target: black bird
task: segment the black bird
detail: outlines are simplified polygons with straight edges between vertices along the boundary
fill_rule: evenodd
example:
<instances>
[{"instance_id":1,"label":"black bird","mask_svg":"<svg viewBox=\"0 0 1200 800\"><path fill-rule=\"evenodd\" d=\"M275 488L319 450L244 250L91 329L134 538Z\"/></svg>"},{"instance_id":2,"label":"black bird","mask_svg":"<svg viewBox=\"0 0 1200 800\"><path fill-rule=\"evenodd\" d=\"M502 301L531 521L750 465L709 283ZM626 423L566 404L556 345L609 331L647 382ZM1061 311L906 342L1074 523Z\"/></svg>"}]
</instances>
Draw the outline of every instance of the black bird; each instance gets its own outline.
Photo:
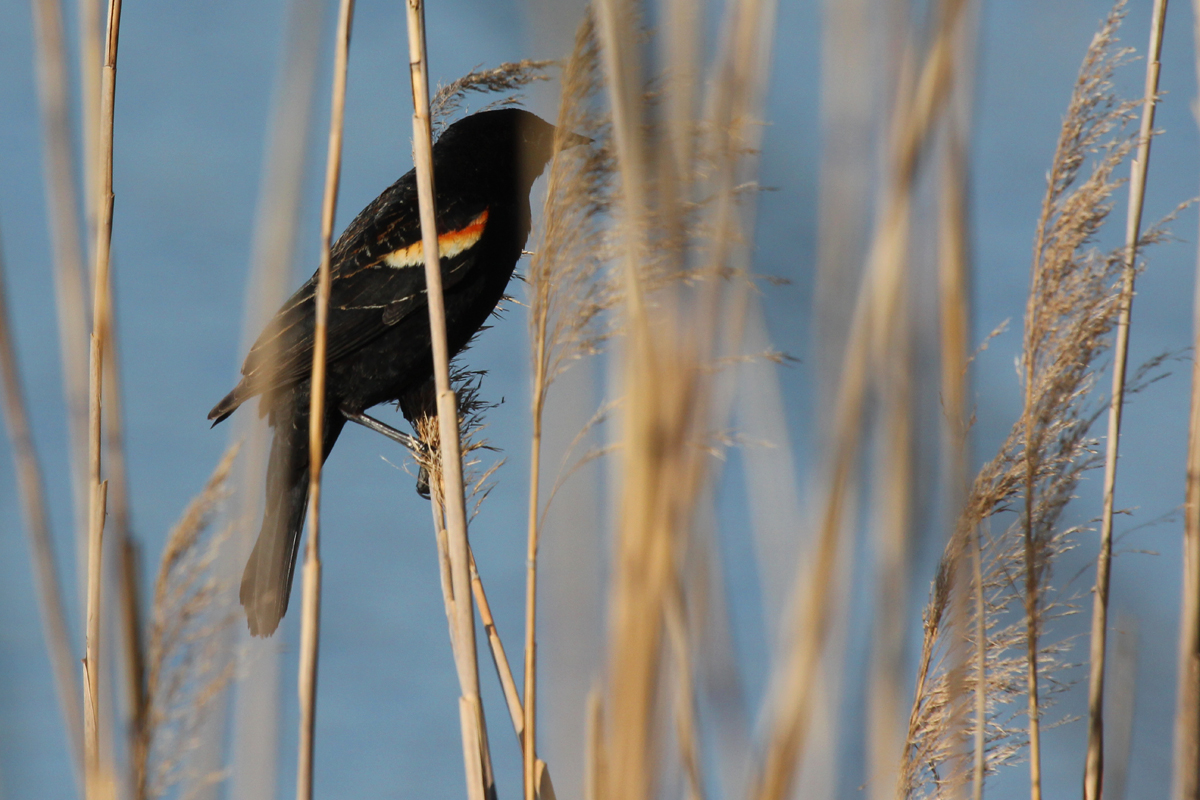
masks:
<instances>
[{"instance_id":1,"label":"black bird","mask_svg":"<svg viewBox=\"0 0 1200 800\"><path fill-rule=\"evenodd\" d=\"M360 212L332 247L323 456L328 457L349 414L359 414L377 404L398 400L411 422L413 410L422 406L433 371L415 171L408 172ZM512 108L474 113L449 126L433 146L440 259L450 354L458 353L486 321L502 297L530 232L530 187L552 156L555 127L528 112ZM243 380L208 414L216 425L254 395L264 395L259 408L275 431L268 464L265 513L260 533L244 572L239 594L252 635L272 635L287 608L306 507L309 472L308 437L316 287L316 274L283 305L252 347L242 367ZM589 141L572 135L569 146Z\"/></svg>"}]
</instances>

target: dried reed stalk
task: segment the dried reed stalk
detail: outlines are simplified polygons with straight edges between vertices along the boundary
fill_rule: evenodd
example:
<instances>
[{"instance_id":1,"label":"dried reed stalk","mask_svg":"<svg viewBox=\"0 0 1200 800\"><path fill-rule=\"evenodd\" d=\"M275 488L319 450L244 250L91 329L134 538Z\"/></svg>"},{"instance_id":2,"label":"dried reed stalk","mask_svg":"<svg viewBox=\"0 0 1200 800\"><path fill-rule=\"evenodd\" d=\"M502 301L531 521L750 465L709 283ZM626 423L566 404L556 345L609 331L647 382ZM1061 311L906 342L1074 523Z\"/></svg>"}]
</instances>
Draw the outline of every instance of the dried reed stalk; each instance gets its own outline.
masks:
<instances>
[{"instance_id":1,"label":"dried reed stalk","mask_svg":"<svg viewBox=\"0 0 1200 800\"><path fill-rule=\"evenodd\" d=\"M459 619L460 608L454 588L453 567L446 521L443 470L444 458L441 453L441 419L427 414L412 420L417 443L409 447L419 467L427 473L439 568L439 574L452 649L457 661L461 656ZM480 385L483 373L456 369L450 376L457 404L458 439L469 468L478 463L471 454L491 447L477 435L484 425L484 412L493 407L480 399ZM480 596L481 615L487 628L497 670L511 713L516 702L514 726L523 721L523 713L503 648L491 619L490 609L468 544L468 552L473 574L471 590ZM469 740L464 737L464 758L477 756L484 795L490 799L495 797L495 783L482 706L479 705L476 719L480 736L477 747L467 747ZM478 475L465 476L464 483L470 486L469 493L478 506L491 488L486 483L499 465L498 462ZM460 720L465 727L472 724L468 705L460 698ZM523 741L523 730L517 730L518 738Z\"/></svg>"},{"instance_id":2,"label":"dried reed stalk","mask_svg":"<svg viewBox=\"0 0 1200 800\"><path fill-rule=\"evenodd\" d=\"M111 302L108 308L109 318L103 326L106 331L103 382L104 412L102 416L104 461L109 486L108 501L112 547L111 551L116 557L117 624L121 643L119 661L124 682L131 687L140 685L141 657L139 642L142 622L137 598L139 577L135 572L137 544L132 540L132 525L123 431L123 407L117 334L112 318ZM125 692L129 717L136 720L140 702L132 692ZM109 297L112 292L110 275Z\"/></svg>"},{"instance_id":3,"label":"dried reed stalk","mask_svg":"<svg viewBox=\"0 0 1200 800\"><path fill-rule=\"evenodd\" d=\"M107 482L101 482L93 487L90 507L93 517L91 523L87 563L88 575L85 613L85 656L83 664L84 696L85 795L90 800L96 800L104 796L105 779L100 761L100 686L99 682L101 602L103 523L106 512ZM93 383L99 383L100 378L93 369ZM93 346L93 364L97 347Z\"/></svg>"},{"instance_id":4,"label":"dried reed stalk","mask_svg":"<svg viewBox=\"0 0 1200 800\"><path fill-rule=\"evenodd\" d=\"M452 593L447 535L445 529L441 487L438 424L436 418L421 416L413 421L416 440L369 417L354 421L366 422L368 427L408 447L429 482L439 566L439 575L452 645L455 641L455 601ZM499 635L473 552L469 547L472 593L479 608L481 620L485 628L494 664L518 742L522 744L524 716L520 697L502 641ZM459 403L460 438L468 455L476 450L491 449L486 443L475 436L483 426L483 412L492 406L478 399L482 373L456 370L452 377ZM467 481L471 486L471 497L479 496L476 507L491 488L486 483L499 465L495 464L481 475Z\"/></svg>"},{"instance_id":5,"label":"dried reed stalk","mask_svg":"<svg viewBox=\"0 0 1200 800\"><path fill-rule=\"evenodd\" d=\"M75 531L80 555L85 552L88 498L87 458L88 368L87 332L90 326L83 252L80 243L77 179L75 172L69 109L69 91L61 0L36 0L32 3L40 106L45 151L44 174L54 265L55 291L68 427L70 473L74 498ZM82 764L82 739L75 744L78 763ZM85 99L94 106L99 100L98 86L95 96ZM99 57L88 67L96 76ZM85 558L77 558L81 575ZM95 138L95 130L87 130L87 136ZM94 197L88 197L89 206L94 205Z\"/></svg>"},{"instance_id":6,"label":"dried reed stalk","mask_svg":"<svg viewBox=\"0 0 1200 800\"><path fill-rule=\"evenodd\" d=\"M968 133L974 85L974 57L978 4L967 3L950 31L957 65L940 150L938 193L938 280L941 357L944 471L950 532L968 496L970 455L968 397L971 384L969 350L971 310L970 293L971 278ZM953 730L974 732L970 758L965 751L953 766L949 779L958 786L957 796L964 796L969 780L974 800L980 800L983 791L986 706L983 677L977 672L986 665L977 645L972 655L972 638L982 644L983 595L981 554L978 535L971 536L970 560L955 564L952 579L955 584L951 613L956 636L951 655L949 690L954 699L948 724ZM975 692L968 693L964 676L973 654L976 661ZM971 631L973 609L976 616L975 630Z\"/></svg>"},{"instance_id":7,"label":"dried reed stalk","mask_svg":"<svg viewBox=\"0 0 1200 800\"><path fill-rule=\"evenodd\" d=\"M470 552L470 563L473 594L480 613L480 618L486 632L493 660L518 742L523 745L524 712L513 674L488 601L473 553Z\"/></svg>"},{"instance_id":8,"label":"dried reed stalk","mask_svg":"<svg viewBox=\"0 0 1200 800\"><path fill-rule=\"evenodd\" d=\"M971 384L968 342L970 327L970 255L968 243L968 164L963 123L952 112L948 117L947 141L944 150L941 205L944 226L943 251L939 256L942 332L942 373L943 401L948 432L948 507L955 516L964 508L970 490L968 469L971 459L967 397ZM955 668L965 672L974 656L973 721L964 701L967 686L961 672L950 692L960 698L950 723L951 728L969 726L972 733L970 780L973 800L982 800L985 775L986 720L987 716L985 630L984 626L985 608L980 531L970 534L969 553L970 563L960 562L954 566L959 595L953 608L959 637ZM965 787L968 775L964 766L955 777Z\"/></svg>"},{"instance_id":9,"label":"dried reed stalk","mask_svg":"<svg viewBox=\"0 0 1200 800\"><path fill-rule=\"evenodd\" d=\"M904 748L902 700L904 642L915 489L913 394L913 324L908 291L901 289L887 327L876 334L886 338L874 346L878 390L886 400L880 419L880 446L876 532L876 610L868 714L869 776L873 797L887 798L896 792L892 776L897 774ZM940 73L927 78L937 83L937 104L928 118L912 115L911 106L923 89L914 86L911 55L902 55L896 105L890 125L894 142L921 145L934 137L938 123L953 116L950 104L962 66L963 47L960 42L964 4L961 0L945 0L934 5L933 39L927 47L926 64L936 65ZM883 258L892 262L885 270L896 275L912 274L908 255L916 167L913 152L894 144L888 153L894 161L887 166L896 183L885 187L885 199L901 216ZM958 308L946 310L948 303L961 303L962 275L956 272L947 291L960 293L945 299L947 347L959 347L958 356L947 355L958 370L953 379L958 384L963 378L961 363L965 357L965 323ZM947 225L945 248L959 248L946 260L962 261L965 242L953 240L956 225ZM909 133L914 122L926 128ZM960 270L961 266L944 267L943 271Z\"/></svg>"},{"instance_id":10,"label":"dried reed stalk","mask_svg":"<svg viewBox=\"0 0 1200 800\"><path fill-rule=\"evenodd\" d=\"M308 494L308 534L303 571L300 661L299 665L300 729L297 774L297 800L311 800L312 793L321 592L321 564L319 550L321 483L324 455L325 381L326 377L328 308L331 283L331 246L340 179L345 102L346 74L355 0L340 0L337 30L326 171L321 222L321 257L315 304L314 346L310 396L309 431L310 462Z\"/></svg>"},{"instance_id":11,"label":"dried reed stalk","mask_svg":"<svg viewBox=\"0 0 1200 800\"><path fill-rule=\"evenodd\" d=\"M409 0L406 8L413 106L413 139L422 235L440 437L446 523L456 621L455 658L461 692L460 703L466 781L469 800L483 800L485 795L484 762L491 762L483 727L468 559L467 525L457 413L457 401L451 388L445 314L437 237L432 157L432 134L423 0Z\"/></svg>"},{"instance_id":12,"label":"dried reed stalk","mask_svg":"<svg viewBox=\"0 0 1200 800\"><path fill-rule=\"evenodd\" d=\"M1178 800L1200 800L1200 359L1193 360L1185 486L1185 506L1182 551L1182 569L1176 713L1174 737L1172 797ZM1194 352L1200 352L1200 254L1198 253L1193 318ZM1193 0L1195 65L1197 78L1200 79L1200 0Z\"/></svg>"},{"instance_id":13,"label":"dried reed stalk","mask_svg":"<svg viewBox=\"0 0 1200 800\"><path fill-rule=\"evenodd\" d=\"M283 302L289 290L310 137L317 61L325 26L322 0L289 0L286 11L283 46L275 82L258 199L242 328L242 353L249 349L258 333ZM231 797L276 797L279 724L279 649L247 636L238 649L237 687L233 715L230 774L226 788ZM226 570L240 569L261 519L259 504L263 498L268 446L266 425L249 415L238 420L230 436L244 441L237 483L239 498L232 512L235 522L234 546L228 549ZM276 363L277 352L268 352L265 363Z\"/></svg>"},{"instance_id":14,"label":"dried reed stalk","mask_svg":"<svg viewBox=\"0 0 1200 800\"><path fill-rule=\"evenodd\" d=\"M1111 197L1121 183L1114 173L1134 145L1124 128L1137 105L1120 101L1113 92L1110 77L1127 52L1114 47L1123 4L1117 4L1088 48L1060 134L1037 229L1021 365L1027 403L998 454L979 472L947 549L925 613L925 634L901 780L902 796L947 796L945 764L960 751L963 735L947 723L953 698L946 660L948 606L954 589L951 566L965 556L976 532L1001 511L1019 509L1016 520L998 537L986 537L980 580L985 598L984 614L975 618L975 663L965 672L965 691L977 691L976 681L983 680L987 704L985 767L989 773L1018 754L1026 743L1037 747L1038 719L1049 699L1038 691L1040 677L1055 667L1064 644L1042 642L1041 627L1065 608L1052 594L1047 578L1052 564L1075 531L1061 529L1057 523L1083 471L1097 463L1088 431L1098 412L1087 403L1108 337L1118 318L1125 251L1096 252L1092 241L1112 209ZM1024 731L1004 712L1020 699L1023 675L1029 720ZM1138 238L1138 248L1163 239L1162 227L1154 226ZM1040 777L1034 753L1031 778L1032 792L1037 795ZM1018 608L1024 612L1022 622L1008 621ZM987 665L978 664L981 649Z\"/></svg>"},{"instance_id":15,"label":"dried reed stalk","mask_svg":"<svg viewBox=\"0 0 1200 800\"><path fill-rule=\"evenodd\" d=\"M644 36L637 3L614 1L596 4L597 28L611 114L619 183L616 250L622 306L620 489L616 549L610 598L610 623L604 703L591 712L588 791L603 799L644 800L655 795L662 771L663 728L657 694L664 680L673 683L682 762L696 761L687 716L691 704L690 663L682 615L676 615L676 645L670 646L671 606L680 595L699 502L712 474L713 427L721 409L714 378L722 356L739 351L746 288L744 250L751 187L756 123L769 50L773 3L744 2L730 5L703 119L683 119L681 110L692 106L687 80L670 75L648 100L642 70ZM669 18L685 23L700 11L678 5ZM704 791L693 769L692 794Z\"/></svg>"},{"instance_id":16,"label":"dried reed stalk","mask_svg":"<svg viewBox=\"0 0 1200 800\"><path fill-rule=\"evenodd\" d=\"M109 485L107 503L109 511L110 553L115 556L116 624L119 645L117 662L120 679L127 689L121 694L126 704L126 717L130 722L124 729L132 747L139 723L144 722L146 699L141 693L144 682L144 648L140 607L140 576L138 572L138 545L132 538L132 527L123 433L122 400L117 337L109 305L109 319L103 324L107 333L103 363L103 394L106 413L102 415L104 461ZM115 714L106 719L105 737L116 738Z\"/></svg>"},{"instance_id":17,"label":"dried reed stalk","mask_svg":"<svg viewBox=\"0 0 1200 800\"><path fill-rule=\"evenodd\" d=\"M59 582L41 468L33 441L24 395L14 339L9 321L2 248L0 248L0 378L2 382L5 420L12 445L20 499L28 537L47 653L54 675L59 703L67 735L67 746L77 779L82 777L83 751L83 732L80 702L61 586Z\"/></svg>"},{"instance_id":18,"label":"dried reed stalk","mask_svg":"<svg viewBox=\"0 0 1200 800\"><path fill-rule=\"evenodd\" d=\"M155 583L145 649L144 716L136 728L130 755L134 778L133 795L138 800L161 797L185 778L186 756L198 748L200 727L233 676L235 662L223 641L235 616L229 604L228 583L216 574L220 548L228 539L229 529L210 534L218 508L230 493L230 475L240 446L235 444L227 450L206 484L168 534ZM195 776L202 784L212 782L212 775Z\"/></svg>"},{"instance_id":19,"label":"dried reed stalk","mask_svg":"<svg viewBox=\"0 0 1200 800\"><path fill-rule=\"evenodd\" d=\"M1089 657L1088 736L1084 781L1084 800L1100 800L1103 782L1104 760L1104 735L1103 716L1109 593L1112 551L1112 532L1116 474L1128 355L1129 329L1136 271L1137 246L1140 230L1158 89L1163 30L1167 5L1166 0L1155 0L1152 10L1141 121L1136 154L1131 164L1124 267L1113 357L1113 386L1108 421L1099 554L1097 558Z\"/></svg>"},{"instance_id":20,"label":"dried reed stalk","mask_svg":"<svg viewBox=\"0 0 1200 800\"><path fill-rule=\"evenodd\" d=\"M126 684L132 689L141 683L138 647L141 622L137 606L136 576L128 573L129 559L126 554L134 545L131 541L131 518L122 426L123 417L117 334L113 313L111 269L105 269L104 301L93 308L92 323L97 330L102 330L101 379L102 412L101 417L102 457L107 488L106 503L110 544L108 550L117 556L116 571L117 611L122 644L114 661L119 664ZM87 324L89 315L81 297L75 299L73 290L66 293L64 311L60 316L60 328L63 336L73 336ZM107 217L97 216L94 190L90 195L89 211L92 234L98 234L97 224L111 225L111 206L102 210ZM64 383L68 396L68 415L73 418L72 396L81 382L72 374L64 374ZM129 719L139 719L141 702L132 690L126 693ZM110 716L104 720L103 735L112 738L117 730ZM93 130L91 141L105 145L104 137ZM97 98L85 98L85 102L105 111ZM90 71L95 80L101 77L97 60ZM104 179L92 174L93 189L104 184ZM77 231L78 225L73 208L68 218ZM93 155L90 166L93 170L101 163ZM58 200L74 203L73 193ZM98 4L90 3L91 14L98 12ZM64 370L73 369L70 361L64 361ZM98 701L106 704L110 701L106 696ZM100 279L98 270L93 272L93 278ZM98 250L91 253L94 264ZM94 314L102 314L104 319L97 319ZM78 340L81 351L84 338ZM111 163L108 167L111 185ZM80 265L79 280L83 279ZM111 162L111 152L106 158Z\"/></svg>"},{"instance_id":21,"label":"dried reed stalk","mask_svg":"<svg viewBox=\"0 0 1200 800\"><path fill-rule=\"evenodd\" d=\"M674 579L674 552L686 534L694 487L684 485L692 454L687 447L695 421L697 355L686 347L674 307L658 308L653 331L647 314L643 270L648 252L651 172L647 152L644 94L638 8L629 0L607 0L596 5L597 27L612 119L621 202L618 208L619 258L627 341L621 371L624 402L621 423L621 481L614 572L610 593L608 673L603 712L603 733L593 736L593 747L605 751L597 799L647 800L654 795L659 752L655 699L662 655L662 612Z\"/></svg>"},{"instance_id":22,"label":"dried reed stalk","mask_svg":"<svg viewBox=\"0 0 1200 800\"><path fill-rule=\"evenodd\" d=\"M874 630L867 688L867 750L869 795L877 800L887 800L902 750L901 682L913 517L914 468L913 401L913 320L909 291L900 290L889 318L885 342L877 345L875 379L881 396L887 398L879 413L877 461L873 470L871 508L877 509L868 523L872 529L874 557ZM884 258L891 262L887 270L906 276L912 274L908 252L912 223L911 184L890 185L890 181L884 186L884 194L904 216L897 219L889 251ZM894 132L901 123L911 96L914 66L907 23L893 26L888 41L899 49L899 62L887 65L897 69L894 115L888 122ZM935 3L938 22L934 47L942 46L952 27L945 24L947 3ZM884 168L903 181L902 166L889 161ZM902 154L891 147L885 151L890 159Z\"/></svg>"},{"instance_id":23,"label":"dried reed stalk","mask_svg":"<svg viewBox=\"0 0 1200 800\"><path fill-rule=\"evenodd\" d=\"M147 692L146 665L146 646L142 614L141 549L133 539L127 537L119 543L117 555L119 562L118 568L119 596L118 600L124 670L125 695L127 704L130 784L133 788L135 800L144 800L145 796L140 790L146 785L139 775L137 754L140 743L148 738L150 704Z\"/></svg>"},{"instance_id":24,"label":"dried reed stalk","mask_svg":"<svg viewBox=\"0 0 1200 800\"><path fill-rule=\"evenodd\" d=\"M109 273L113 202L112 180L113 150L113 120L116 68L120 24L121 0L110 0L109 5L100 96L98 180L98 218L96 230L93 319L93 331L91 339L89 405L89 483L91 492L89 522L88 575L85 674L85 752L87 793L90 798L98 797L101 790L99 768L99 697L101 593L102 569L101 561L107 486L101 479L103 360L108 332L106 325L111 319L110 277Z\"/></svg>"},{"instance_id":25,"label":"dried reed stalk","mask_svg":"<svg viewBox=\"0 0 1200 800\"><path fill-rule=\"evenodd\" d=\"M866 395L872 379L870 367L884 356L883 348L897 328L903 292L912 191L920 156L946 104L954 63L950 37L935 37L914 79L901 84L889 140L891 164L881 220L870 247L865 278L858 297L840 375L829 446L831 455L818 525L816 550L798 581L793 596L791 640L776 673L776 702L765 754L754 795L761 800L779 800L788 794L807 736L817 669L828 633L829 606L846 502L851 490ZM962 2L950 2L943 8L944 19L952 21L960 11Z\"/></svg>"},{"instance_id":26,"label":"dried reed stalk","mask_svg":"<svg viewBox=\"0 0 1200 800\"><path fill-rule=\"evenodd\" d=\"M611 293L598 278L602 275L601 233L596 221L608 206L607 185L611 167L603 142L602 120L589 108L600 88L599 57L590 13L577 29L573 51L562 72L559 112L541 231L527 275L533 366L528 523L527 527L523 734L522 740L524 798L534 800L538 788L536 723L537 695L537 576L540 533L549 503L540 493L543 420L548 392L555 379L575 360L596 352L606 334L598 328L604 311L611 306ZM593 139L593 147L564 150L569 136L580 135Z\"/></svg>"}]
</instances>

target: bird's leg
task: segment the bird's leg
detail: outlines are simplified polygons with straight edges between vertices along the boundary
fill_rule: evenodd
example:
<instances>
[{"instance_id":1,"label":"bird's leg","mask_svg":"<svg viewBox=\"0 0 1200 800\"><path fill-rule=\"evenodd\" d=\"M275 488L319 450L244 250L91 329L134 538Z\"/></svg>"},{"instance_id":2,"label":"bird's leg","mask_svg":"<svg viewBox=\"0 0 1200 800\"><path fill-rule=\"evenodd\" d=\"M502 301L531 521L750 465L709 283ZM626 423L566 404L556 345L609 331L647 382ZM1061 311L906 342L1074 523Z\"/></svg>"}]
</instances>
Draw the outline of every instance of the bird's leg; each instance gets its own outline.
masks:
<instances>
[{"instance_id":1,"label":"bird's leg","mask_svg":"<svg viewBox=\"0 0 1200 800\"><path fill-rule=\"evenodd\" d=\"M416 487L419 495L428 499L430 494L429 483L429 474L421 456L428 454L428 447L418 439L361 412L351 412L343 408L341 412L346 419L359 424L407 447L417 458L420 468Z\"/></svg>"},{"instance_id":2,"label":"bird's leg","mask_svg":"<svg viewBox=\"0 0 1200 800\"><path fill-rule=\"evenodd\" d=\"M341 412L346 419L361 425L401 444L415 452L422 452L426 447L416 438L363 413L351 412L343 408Z\"/></svg>"}]
</instances>

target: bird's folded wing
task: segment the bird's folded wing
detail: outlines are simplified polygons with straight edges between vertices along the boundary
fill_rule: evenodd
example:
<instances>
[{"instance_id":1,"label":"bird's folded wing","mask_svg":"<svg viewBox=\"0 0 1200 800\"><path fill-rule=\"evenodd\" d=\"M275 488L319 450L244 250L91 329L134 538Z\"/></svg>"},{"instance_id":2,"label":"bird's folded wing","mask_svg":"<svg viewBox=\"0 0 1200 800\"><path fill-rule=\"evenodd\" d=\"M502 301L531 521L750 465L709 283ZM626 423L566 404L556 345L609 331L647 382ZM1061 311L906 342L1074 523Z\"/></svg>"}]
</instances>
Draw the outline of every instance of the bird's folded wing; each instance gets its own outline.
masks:
<instances>
[{"instance_id":1,"label":"bird's folded wing","mask_svg":"<svg viewBox=\"0 0 1200 800\"><path fill-rule=\"evenodd\" d=\"M332 362L356 351L409 315L427 308L423 250L418 222L409 218L389 218L385 212L363 221L373 209L373 203L348 228L330 254L333 262L327 337L328 360ZM259 392L302 380L311 373L313 344L316 276L312 278L278 311L249 352L242 371ZM473 249L482 237L488 222L487 207L470 208L460 203L458 208L442 209L439 215L439 249L443 289L449 292L470 270L474 262Z\"/></svg>"}]
</instances>

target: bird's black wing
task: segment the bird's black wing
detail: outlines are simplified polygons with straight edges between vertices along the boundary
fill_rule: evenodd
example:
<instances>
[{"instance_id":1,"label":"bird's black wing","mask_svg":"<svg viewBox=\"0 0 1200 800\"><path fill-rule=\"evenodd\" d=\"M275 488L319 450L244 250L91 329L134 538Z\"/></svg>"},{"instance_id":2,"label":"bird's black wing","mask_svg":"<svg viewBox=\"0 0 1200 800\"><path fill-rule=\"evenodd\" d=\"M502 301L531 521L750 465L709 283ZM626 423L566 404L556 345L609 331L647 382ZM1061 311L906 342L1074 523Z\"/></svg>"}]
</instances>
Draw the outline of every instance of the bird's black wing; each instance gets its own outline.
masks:
<instances>
[{"instance_id":1,"label":"bird's black wing","mask_svg":"<svg viewBox=\"0 0 1200 800\"><path fill-rule=\"evenodd\" d=\"M331 290L327 334L328 360L333 361L352 353L409 315L427 308L422 244L415 186L410 173L382 194L358 215L331 250ZM317 276L313 276L278 312L249 351L242 372L259 392L301 381L311 373ZM485 203L456 197L437 210L443 289L452 289L472 267L474 246L481 238L488 223L488 209Z\"/></svg>"}]
</instances>

